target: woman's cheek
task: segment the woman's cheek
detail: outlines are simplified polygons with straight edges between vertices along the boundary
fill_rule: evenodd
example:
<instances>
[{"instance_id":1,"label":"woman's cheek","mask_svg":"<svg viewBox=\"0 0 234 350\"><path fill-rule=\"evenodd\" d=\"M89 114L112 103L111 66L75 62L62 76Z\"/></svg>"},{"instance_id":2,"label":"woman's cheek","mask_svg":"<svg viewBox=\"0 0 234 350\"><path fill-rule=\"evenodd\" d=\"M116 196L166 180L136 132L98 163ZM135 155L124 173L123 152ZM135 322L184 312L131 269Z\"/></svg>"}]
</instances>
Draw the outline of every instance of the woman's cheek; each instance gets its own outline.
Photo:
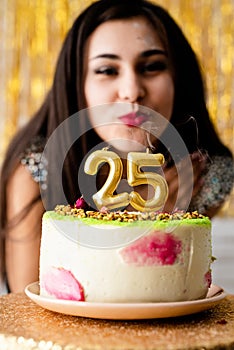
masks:
<instances>
[{"instance_id":1,"label":"woman's cheek","mask_svg":"<svg viewBox=\"0 0 234 350\"><path fill-rule=\"evenodd\" d=\"M163 74L159 77L157 77L157 79L153 85L152 83L151 90L151 103L152 107L151 108L155 110L168 120L170 120L173 111L174 99L174 86L171 75L169 74Z\"/></svg>"},{"instance_id":2,"label":"woman's cheek","mask_svg":"<svg viewBox=\"0 0 234 350\"><path fill-rule=\"evenodd\" d=\"M100 105L105 103L114 102L112 90L109 86L103 86L103 84L98 84L94 82L90 82L92 83L86 83L85 86L85 94L87 105L87 107L91 107L96 105Z\"/></svg>"}]
</instances>

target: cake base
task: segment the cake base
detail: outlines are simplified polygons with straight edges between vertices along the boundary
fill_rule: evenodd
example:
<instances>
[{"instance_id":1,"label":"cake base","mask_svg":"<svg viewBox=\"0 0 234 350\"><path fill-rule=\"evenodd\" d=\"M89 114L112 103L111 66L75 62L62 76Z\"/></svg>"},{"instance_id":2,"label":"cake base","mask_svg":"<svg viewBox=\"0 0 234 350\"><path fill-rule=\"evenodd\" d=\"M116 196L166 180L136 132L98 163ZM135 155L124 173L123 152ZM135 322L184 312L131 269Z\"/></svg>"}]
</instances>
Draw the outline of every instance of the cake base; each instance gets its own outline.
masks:
<instances>
[{"instance_id":1,"label":"cake base","mask_svg":"<svg viewBox=\"0 0 234 350\"><path fill-rule=\"evenodd\" d=\"M69 239L70 226L77 230L79 238L89 234L88 229L97 230L97 225L100 242L102 233L112 235L112 223L97 223L92 227L93 222L66 217L59 220L55 215L47 212L43 219L43 223L40 262L40 287L42 296L48 296L60 299L75 300L91 302L121 303L156 302L170 302L203 299L206 295L210 284L211 242L210 222L208 219L174 220L173 223L164 221L124 223L119 227L125 238L131 236L131 241L118 247L102 249L83 245L83 241ZM143 233L139 238L139 227ZM135 230L138 236L133 240ZM64 227L69 229L64 232Z\"/></svg>"}]
</instances>

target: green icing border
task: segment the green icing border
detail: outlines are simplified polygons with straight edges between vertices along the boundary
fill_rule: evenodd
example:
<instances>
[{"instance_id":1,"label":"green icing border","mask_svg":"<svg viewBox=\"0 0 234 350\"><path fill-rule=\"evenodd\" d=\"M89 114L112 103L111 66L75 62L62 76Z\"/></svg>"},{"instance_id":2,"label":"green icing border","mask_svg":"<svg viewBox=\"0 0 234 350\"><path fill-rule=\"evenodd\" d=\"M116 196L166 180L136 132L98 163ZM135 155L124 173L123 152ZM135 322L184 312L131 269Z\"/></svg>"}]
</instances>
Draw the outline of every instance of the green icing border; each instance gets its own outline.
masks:
<instances>
[{"instance_id":1,"label":"green icing border","mask_svg":"<svg viewBox=\"0 0 234 350\"><path fill-rule=\"evenodd\" d=\"M80 218L70 215L63 215L59 214L54 211L48 211L44 213L43 218L44 220L51 219L55 220L72 221L78 221L80 220L84 222L84 224L89 225L108 225L110 224L116 226L122 227L132 225L130 226L137 225L139 228L139 225L143 226L152 225L156 227L164 227L169 225L170 226L181 224L186 225L211 226L211 222L209 218L207 217L193 219L169 220L159 220L151 221L149 220L129 222L120 222L116 220L111 221L100 220L87 217L85 218Z\"/></svg>"}]
</instances>

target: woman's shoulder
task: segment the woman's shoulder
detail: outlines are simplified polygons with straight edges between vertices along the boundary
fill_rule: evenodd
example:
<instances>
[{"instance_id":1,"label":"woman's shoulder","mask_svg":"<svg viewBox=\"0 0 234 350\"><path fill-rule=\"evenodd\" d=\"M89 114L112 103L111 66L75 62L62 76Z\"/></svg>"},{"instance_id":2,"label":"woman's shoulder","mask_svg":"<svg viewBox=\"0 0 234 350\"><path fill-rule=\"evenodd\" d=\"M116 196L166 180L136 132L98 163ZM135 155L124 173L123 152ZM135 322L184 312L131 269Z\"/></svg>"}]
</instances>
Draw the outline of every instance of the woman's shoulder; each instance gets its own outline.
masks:
<instances>
[{"instance_id":1,"label":"woman's shoulder","mask_svg":"<svg viewBox=\"0 0 234 350\"><path fill-rule=\"evenodd\" d=\"M234 161L232 155L215 155L211 157L207 168L210 179L214 182L215 182L216 178L221 177L223 183L225 180L226 179L229 185L232 186L234 181Z\"/></svg>"},{"instance_id":2,"label":"woman's shoulder","mask_svg":"<svg viewBox=\"0 0 234 350\"><path fill-rule=\"evenodd\" d=\"M43 152L45 145L46 141L44 137L42 136L36 136L36 137L32 139L24 151L21 155L20 160L21 163L29 172L34 181L43 185L46 181L47 171L45 165L45 160L43 157Z\"/></svg>"},{"instance_id":3,"label":"woman's shoulder","mask_svg":"<svg viewBox=\"0 0 234 350\"><path fill-rule=\"evenodd\" d=\"M209 208L219 208L225 201L227 197L231 192L233 188L234 182L234 161L232 155L214 155L210 157L207 165L207 169L203 177L204 183L200 191L192 200L190 206L190 210L197 210L201 213L205 213L211 209Z\"/></svg>"}]
</instances>

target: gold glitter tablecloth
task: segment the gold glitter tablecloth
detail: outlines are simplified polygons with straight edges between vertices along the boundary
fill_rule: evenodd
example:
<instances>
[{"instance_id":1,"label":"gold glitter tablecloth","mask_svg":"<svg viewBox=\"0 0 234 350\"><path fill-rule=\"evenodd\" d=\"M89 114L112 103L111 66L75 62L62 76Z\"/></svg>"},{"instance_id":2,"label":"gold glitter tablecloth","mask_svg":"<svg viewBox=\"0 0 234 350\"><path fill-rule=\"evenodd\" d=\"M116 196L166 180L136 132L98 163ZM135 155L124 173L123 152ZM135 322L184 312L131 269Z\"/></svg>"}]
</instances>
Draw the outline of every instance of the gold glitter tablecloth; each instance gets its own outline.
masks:
<instances>
[{"instance_id":1,"label":"gold glitter tablecloth","mask_svg":"<svg viewBox=\"0 0 234 350\"><path fill-rule=\"evenodd\" d=\"M42 308L29 299L24 293L0 296L0 350L32 349L49 350L94 350L98 349L113 350L137 350L168 349L172 350L179 349L234 349L234 296L228 296L212 309L197 314L175 318L137 321L117 321L101 320L63 315Z\"/></svg>"}]
</instances>

